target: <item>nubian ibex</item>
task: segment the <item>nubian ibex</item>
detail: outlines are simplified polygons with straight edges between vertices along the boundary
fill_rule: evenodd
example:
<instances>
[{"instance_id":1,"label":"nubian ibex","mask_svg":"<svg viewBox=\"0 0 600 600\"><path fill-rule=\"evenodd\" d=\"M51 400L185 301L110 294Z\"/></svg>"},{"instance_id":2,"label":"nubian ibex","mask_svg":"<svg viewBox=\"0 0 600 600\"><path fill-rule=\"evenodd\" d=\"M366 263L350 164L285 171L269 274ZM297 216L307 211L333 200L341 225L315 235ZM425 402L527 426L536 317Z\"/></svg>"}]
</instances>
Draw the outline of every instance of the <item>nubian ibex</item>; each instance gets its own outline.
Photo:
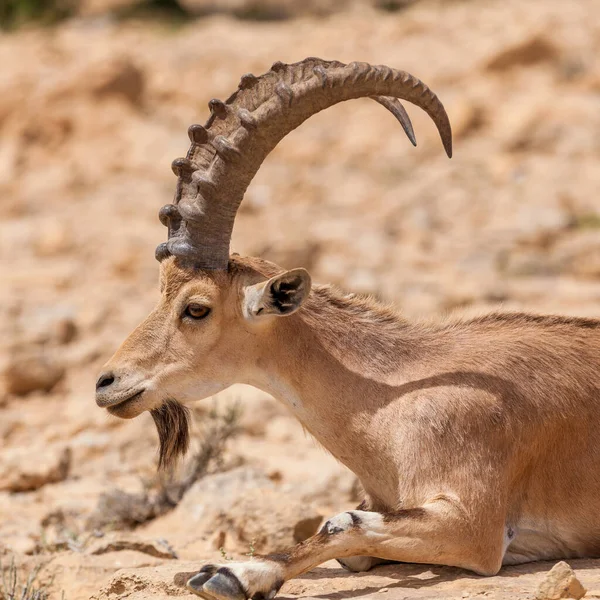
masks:
<instances>
[{"instance_id":1,"label":"nubian ibex","mask_svg":"<svg viewBox=\"0 0 600 600\"><path fill-rule=\"evenodd\" d=\"M187 581L188 588L208 600L271 599L285 581L333 557L349 570L366 570L387 560L457 566L484 575L496 574L502 565L565 557L594 557L600 552L600 320L519 314L496 314L470 319L447 319L434 324L411 323L376 301L311 283L310 275L302 267L287 271L265 260L230 255L229 244L235 216L249 183L268 154L283 137L315 113L344 100L370 96L394 114L414 143L411 124L399 98L425 109L438 128L447 154L451 155L451 127L442 103L426 85L406 72L362 63L345 64L310 58L295 64L277 63L263 76L245 75L228 101L211 100L211 115L205 126L193 125L188 129L192 144L186 157L172 163L178 179L175 201L159 212L169 232L168 241L158 247L162 297L157 307L121 346L97 381L97 405L122 418L133 418L148 409L154 418L160 438L160 465L166 465L187 449L188 419L183 403L211 396L235 383L250 384L273 395L288 406L305 428L333 455L358 476L366 494L360 507L327 520L318 534L283 553L256 557L246 562L207 565Z\"/></svg>"}]
</instances>

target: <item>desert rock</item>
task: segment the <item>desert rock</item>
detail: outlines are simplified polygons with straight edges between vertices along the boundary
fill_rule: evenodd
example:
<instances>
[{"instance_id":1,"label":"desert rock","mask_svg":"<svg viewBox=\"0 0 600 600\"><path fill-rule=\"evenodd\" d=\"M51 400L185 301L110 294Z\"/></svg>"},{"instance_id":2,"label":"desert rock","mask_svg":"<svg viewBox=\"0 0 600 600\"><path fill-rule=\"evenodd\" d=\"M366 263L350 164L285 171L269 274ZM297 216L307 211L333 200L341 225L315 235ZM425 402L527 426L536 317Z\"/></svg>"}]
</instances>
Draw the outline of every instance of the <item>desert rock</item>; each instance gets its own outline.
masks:
<instances>
[{"instance_id":1,"label":"desert rock","mask_svg":"<svg viewBox=\"0 0 600 600\"><path fill-rule=\"evenodd\" d=\"M316 533L322 520L322 515L309 503L303 502L288 494L272 489L253 489L240 496L227 511L218 518L221 528L233 534L227 538L232 540L236 550L264 553L281 551L306 539Z\"/></svg>"},{"instance_id":2,"label":"desert rock","mask_svg":"<svg viewBox=\"0 0 600 600\"><path fill-rule=\"evenodd\" d=\"M565 598L578 600L586 594L586 590L578 579L572 568L566 562L562 561L556 564L548 573L539 586L536 597L537 600L557 600Z\"/></svg>"},{"instance_id":3,"label":"desert rock","mask_svg":"<svg viewBox=\"0 0 600 600\"><path fill-rule=\"evenodd\" d=\"M36 490L47 484L63 481L68 475L71 463L71 451L69 447L59 446L50 447L42 446L12 449L3 452L2 459L0 463L0 491L21 492Z\"/></svg>"},{"instance_id":4,"label":"desert rock","mask_svg":"<svg viewBox=\"0 0 600 600\"><path fill-rule=\"evenodd\" d=\"M128 550L138 552L159 558L168 559L177 558L177 554L165 539L148 539L138 535L130 533L114 532L109 532L86 547L86 553L92 555L97 555Z\"/></svg>"},{"instance_id":5,"label":"desert rock","mask_svg":"<svg viewBox=\"0 0 600 600\"><path fill-rule=\"evenodd\" d=\"M45 353L32 351L25 353L16 353L11 359L4 371L4 379L7 392L17 395L25 395L34 391L49 392L64 376L65 370L62 364Z\"/></svg>"}]
</instances>

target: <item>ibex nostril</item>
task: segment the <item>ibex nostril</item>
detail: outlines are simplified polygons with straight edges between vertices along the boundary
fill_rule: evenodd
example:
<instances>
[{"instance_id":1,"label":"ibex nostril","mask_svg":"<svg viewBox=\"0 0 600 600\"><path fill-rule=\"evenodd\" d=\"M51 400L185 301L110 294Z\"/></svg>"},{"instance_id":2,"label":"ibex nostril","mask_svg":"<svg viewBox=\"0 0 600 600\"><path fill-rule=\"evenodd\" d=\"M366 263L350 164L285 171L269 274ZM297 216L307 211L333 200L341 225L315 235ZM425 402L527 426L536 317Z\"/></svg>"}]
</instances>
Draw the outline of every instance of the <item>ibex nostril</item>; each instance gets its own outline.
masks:
<instances>
[{"instance_id":1,"label":"ibex nostril","mask_svg":"<svg viewBox=\"0 0 600 600\"><path fill-rule=\"evenodd\" d=\"M96 389L98 389L112 385L113 382L114 384L115 378L112 373L107 373L101 375L96 384Z\"/></svg>"}]
</instances>

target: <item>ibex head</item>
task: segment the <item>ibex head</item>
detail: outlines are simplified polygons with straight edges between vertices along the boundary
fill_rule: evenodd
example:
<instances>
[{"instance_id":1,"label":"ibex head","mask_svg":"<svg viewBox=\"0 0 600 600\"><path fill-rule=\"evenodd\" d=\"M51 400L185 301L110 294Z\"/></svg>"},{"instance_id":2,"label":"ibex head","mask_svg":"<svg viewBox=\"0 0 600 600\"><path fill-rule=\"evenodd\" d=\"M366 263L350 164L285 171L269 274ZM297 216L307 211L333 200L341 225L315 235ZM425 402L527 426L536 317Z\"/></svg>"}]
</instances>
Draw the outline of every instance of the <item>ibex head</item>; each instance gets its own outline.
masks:
<instances>
[{"instance_id":1,"label":"ibex head","mask_svg":"<svg viewBox=\"0 0 600 600\"><path fill-rule=\"evenodd\" d=\"M161 464L171 461L187 447L187 415L180 402L207 397L237 382L252 383L254 371L261 368L261 356L268 351L268 336L276 334L278 317L293 315L310 296L311 280L304 268L286 271L266 261L230 256L229 245L235 217L245 192L264 159L282 138L312 115L339 102L369 96L393 113L415 145L411 122L398 97L425 109L436 125L447 153L451 157L451 130L446 112L437 97L426 85L408 73L365 63L345 64L310 58L295 64L275 63L269 72L259 77L244 74L237 90L226 102L211 100L211 115L205 126L193 125L188 129L191 145L186 158L175 159L172 166L178 180L174 203L161 208L159 217L169 230L168 241L157 247L156 256L161 263L161 302L146 320L130 335L105 367L97 383L97 404L118 417L131 418L150 409L158 428L161 441Z\"/></svg>"}]
</instances>

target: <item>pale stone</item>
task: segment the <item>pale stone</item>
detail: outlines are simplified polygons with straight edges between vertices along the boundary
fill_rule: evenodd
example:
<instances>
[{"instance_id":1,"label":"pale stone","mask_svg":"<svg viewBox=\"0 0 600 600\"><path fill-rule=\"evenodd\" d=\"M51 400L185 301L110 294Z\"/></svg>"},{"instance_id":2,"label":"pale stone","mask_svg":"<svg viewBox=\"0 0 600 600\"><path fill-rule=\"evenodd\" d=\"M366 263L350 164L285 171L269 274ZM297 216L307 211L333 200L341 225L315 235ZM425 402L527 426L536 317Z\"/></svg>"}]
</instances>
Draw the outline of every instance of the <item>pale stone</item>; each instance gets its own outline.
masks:
<instances>
[{"instance_id":1,"label":"pale stone","mask_svg":"<svg viewBox=\"0 0 600 600\"><path fill-rule=\"evenodd\" d=\"M545 578L539 585L536 597L537 600L559 600L565 598L578 600L586 594L586 590L577 578L575 572L566 562L562 561L556 564L547 574Z\"/></svg>"},{"instance_id":2,"label":"pale stone","mask_svg":"<svg viewBox=\"0 0 600 600\"><path fill-rule=\"evenodd\" d=\"M0 491L21 492L36 490L47 484L63 481L68 476L71 463L71 451L70 447L58 446L51 447L43 446L33 446L25 448L12 448L3 452L0 458Z\"/></svg>"}]
</instances>

